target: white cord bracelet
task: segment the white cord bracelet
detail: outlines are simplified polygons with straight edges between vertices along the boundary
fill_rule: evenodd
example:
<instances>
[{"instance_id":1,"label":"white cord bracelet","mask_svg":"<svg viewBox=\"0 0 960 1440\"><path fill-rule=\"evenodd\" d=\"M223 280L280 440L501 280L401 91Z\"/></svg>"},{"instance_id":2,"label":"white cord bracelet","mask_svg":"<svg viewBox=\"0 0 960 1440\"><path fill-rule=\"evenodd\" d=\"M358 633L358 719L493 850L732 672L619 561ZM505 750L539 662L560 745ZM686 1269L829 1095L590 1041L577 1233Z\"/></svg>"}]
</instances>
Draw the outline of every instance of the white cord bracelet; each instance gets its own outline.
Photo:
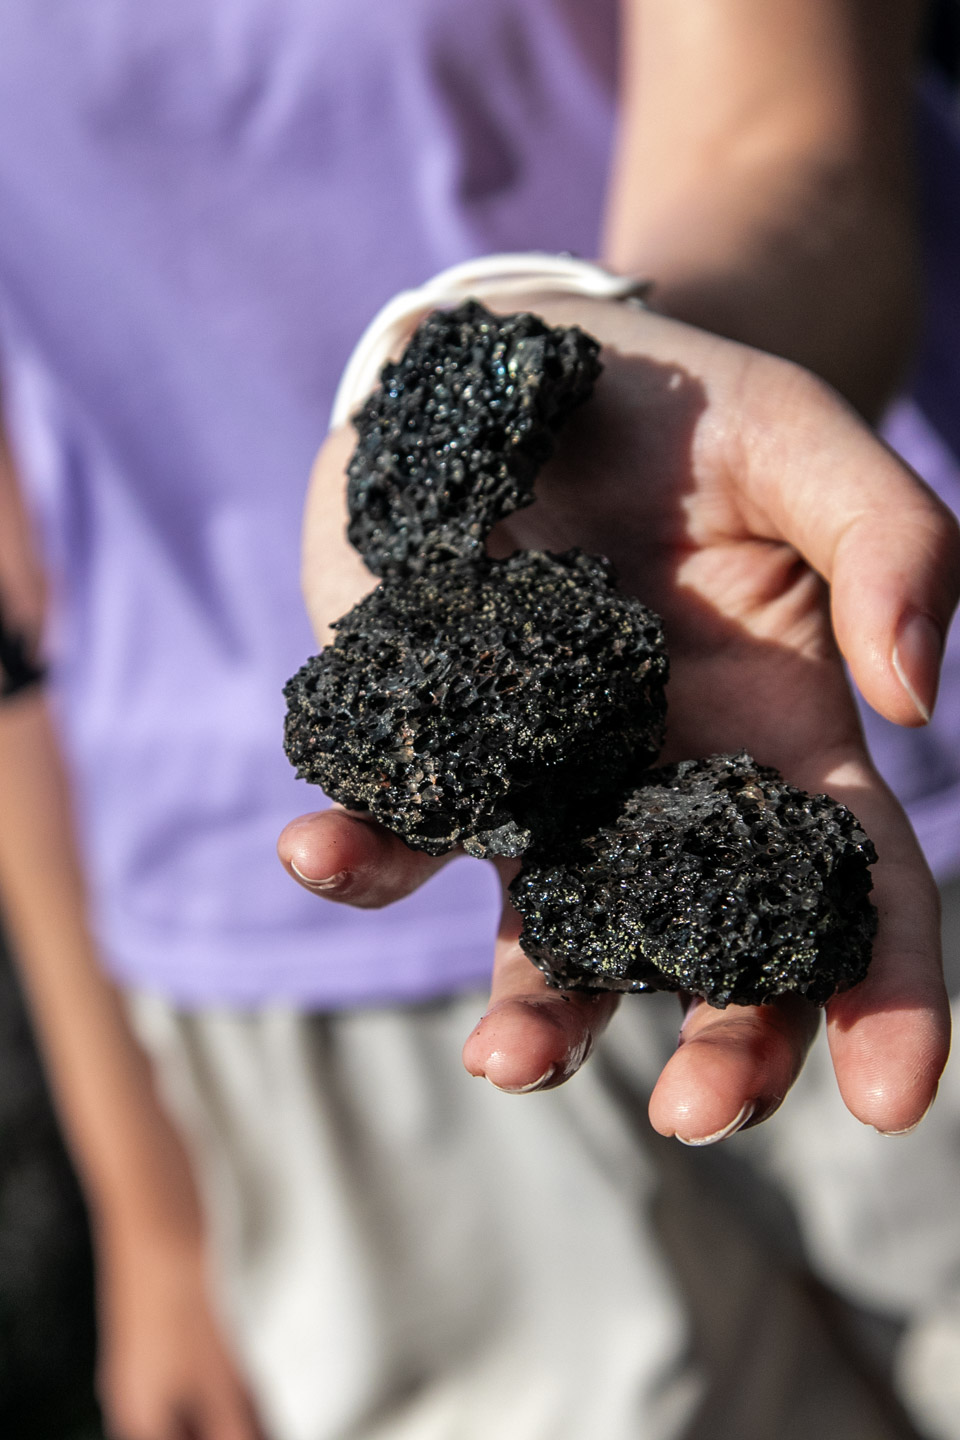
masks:
<instances>
[{"instance_id":1,"label":"white cord bracelet","mask_svg":"<svg viewBox=\"0 0 960 1440\"><path fill-rule=\"evenodd\" d=\"M405 337L413 323L434 309L453 306L465 299L538 290L609 299L642 301L651 283L614 274L597 264L570 256L531 252L489 255L466 261L444 270L418 288L401 292L383 306L362 334L344 370L334 399L330 422L331 429L345 423L376 386L382 368L397 343Z\"/></svg>"}]
</instances>

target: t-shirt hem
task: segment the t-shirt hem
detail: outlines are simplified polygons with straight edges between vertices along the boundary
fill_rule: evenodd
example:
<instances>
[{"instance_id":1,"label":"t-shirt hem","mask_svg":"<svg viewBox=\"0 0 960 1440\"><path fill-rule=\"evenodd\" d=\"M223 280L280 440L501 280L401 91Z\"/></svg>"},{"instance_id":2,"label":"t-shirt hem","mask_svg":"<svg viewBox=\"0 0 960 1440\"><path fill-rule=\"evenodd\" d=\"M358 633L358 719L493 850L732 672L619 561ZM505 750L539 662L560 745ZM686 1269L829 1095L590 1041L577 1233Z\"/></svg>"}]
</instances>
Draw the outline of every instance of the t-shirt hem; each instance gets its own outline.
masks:
<instances>
[{"instance_id":1,"label":"t-shirt hem","mask_svg":"<svg viewBox=\"0 0 960 1440\"><path fill-rule=\"evenodd\" d=\"M352 1009L426 1001L488 985L492 962L492 938L474 943L422 944L422 935L390 935L389 946L360 945L346 932L319 940L316 934L231 935L114 935L100 940L105 970L122 988L161 997L181 1009L219 1008L260 1009L267 1005L283 1004L313 1011ZM350 956L346 964L337 960L337 952Z\"/></svg>"}]
</instances>

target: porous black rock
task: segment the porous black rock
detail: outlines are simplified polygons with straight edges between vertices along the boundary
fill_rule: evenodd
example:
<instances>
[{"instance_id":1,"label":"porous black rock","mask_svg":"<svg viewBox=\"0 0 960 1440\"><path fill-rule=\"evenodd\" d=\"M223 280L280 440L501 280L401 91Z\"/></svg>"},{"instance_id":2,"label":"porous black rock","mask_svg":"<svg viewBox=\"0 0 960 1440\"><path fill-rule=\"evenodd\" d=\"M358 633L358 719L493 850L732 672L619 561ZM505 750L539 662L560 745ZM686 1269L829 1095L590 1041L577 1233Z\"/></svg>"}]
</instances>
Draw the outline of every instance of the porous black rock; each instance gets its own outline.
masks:
<instances>
[{"instance_id":1,"label":"porous black rock","mask_svg":"<svg viewBox=\"0 0 960 1440\"><path fill-rule=\"evenodd\" d=\"M869 899L875 849L850 811L826 795L810 795L784 782L778 773L742 753L686 761L651 772L627 798L616 822L555 852L533 853L512 886L513 900L523 919L521 946L555 985L570 989L655 990L682 988L705 997L714 1006L764 1003L786 993L798 993L819 1004L863 979L869 962L877 915Z\"/></svg>"},{"instance_id":2,"label":"porous black rock","mask_svg":"<svg viewBox=\"0 0 960 1440\"><path fill-rule=\"evenodd\" d=\"M336 642L306 664L287 684L286 749L299 774L348 807L366 810L413 847L438 856L459 844L475 855L519 856L535 835L543 839L612 802L655 760L662 743L667 665L661 622L646 606L616 590L608 562L573 551L561 556L529 551L510 558L435 566L414 577L389 577L336 625Z\"/></svg>"},{"instance_id":3,"label":"porous black rock","mask_svg":"<svg viewBox=\"0 0 960 1440\"><path fill-rule=\"evenodd\" d=\"M420 325L400 361L384 367L380 386L353 419L359 440L348 470L349 538L374 574L417 573L438 562L482 555L485 539L497 520L532 501L534 475L552 452L555 433L569 412L589 396L600 370L598 342L577 327L551 328L531 313L497 317L475 301L467 301L455 310L434 312Z\"/></svg>"},{"instance_id":4,"label":"porous black rock","mask_svg":"<svg viewBox=\"0 0 960 1440\"><path fill-rule=\"evenodd\" d=\"M826 796L805 794L742 752L651 770L663 740L667 656L659 617L616 590L608 562L573 551L561 556L529 551L501 561L486 556L484 541L496 521L532 500L534 478L565 415L588 396L600 368L597 342L577 329L551 330L533 315L494 316L474 301L427 318L398 364L385 367L381 387L354 418L360 440L349 468L350 539L382 583L336 625L336 641L287 682L286 751L300 774L349 807L367 811L412 847L437 856L459 845L475 855L523 856L524 866L511 889L523 920L522 947L555 985L569 989L691 990L716 1005L762 1003L792 991L820 1003L863 978L877 921L869 896L874 848L850 812Z\"/></svg>"}]
</instances>

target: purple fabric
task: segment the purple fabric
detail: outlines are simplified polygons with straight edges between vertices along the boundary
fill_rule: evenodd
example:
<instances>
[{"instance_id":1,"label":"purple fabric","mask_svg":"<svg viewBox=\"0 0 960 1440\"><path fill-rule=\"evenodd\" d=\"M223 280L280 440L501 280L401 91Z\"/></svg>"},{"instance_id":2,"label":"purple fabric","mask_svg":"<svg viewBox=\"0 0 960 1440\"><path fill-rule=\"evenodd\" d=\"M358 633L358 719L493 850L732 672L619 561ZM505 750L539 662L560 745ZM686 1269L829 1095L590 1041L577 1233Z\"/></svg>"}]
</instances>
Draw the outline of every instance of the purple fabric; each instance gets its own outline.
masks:
<instances>
[{"instance_id":1,"label":"purple fabric","mask_svg":"<svg viewBox=\"0 0 960 1440\"><path fill-rule=\"evenodd\" d=\"M389 914L361 914L323 904L291 884L274 857L276 835L290 817L323 804L319 790L297 783L281 751L282 683L314 647L298 595L298 526L305 482L343 362L370 315L392 294L465 257L502 248L595 253L614 105L615 0L586 7L569 0L166 0L159 6L120 0L6 0L0 10L0 311L6 411L56 576L55 669L64 733L76 774L98 933L110 968L124 981L163 992L183 1003L289 1001L321 1007L428 996L483 980L489 971L495 887L489 867L460 862Z\"/></svg>"},{"instance_id":2,"label":"purple fabric","mask_svg":"<svg viewBox=\"0 0 960 1440\"><path fill-rule=\"evenodd\" d=\"M919 90L917 110L917 147L921 229L926 287L926 310L910 396L892 408L884 428L885 437L956 513L960 514L960 207L960 113L956 98L944 83L930 75ZM931 725L920 731L898 729L862 706L869 745L880 767L904 802L933 870L943 879L960 873L960 626L955 624L948 639L939 698Z\"/></svg>"},{"instance_id":3,"label":"purple fabric","mask_svg":"<svg viewBox=\"0 0 960 1440\"><path fill-rule=\"evenodd\" d=\"M926 307L912 390L918 405L954 456L960 457L960 253L960 97L935 73L929 74L919 89L916 111L916 139L918 194L924 250L924 277L926 288Z\"/></svg>"},{"instance_id":4,"label":"purple fabric","mask_svg":"<svg viewBox=\"0 0 960 1440\"><path fill-rule=\"evenodd\" d=\"M903 801L934 873L944 880L960 872L960 627L954 625L947 643L938 702L930 725L921 730L904 730L884 720L862 702L861 707L868 744L879 767ZM884 426L885 438L928 482L955 511L960 514L960 464L943 443L913 400L903 400L893 407Z\"/></svg>"},{"instance_id":5,"label":"purple fabric","mask_svg":"<svg viewBox=\"0 0 960 1440\"><path fill-rule=\"evenodd\" d=\"M614 112L616 0L185 0L147 6L126 0L6 0L0 10L0 317L5 409L55 578L52 646L63 732L77 780L79 821L91 872L93 913L108 965L119 978L186 1004L254 1005L271 999L319 1007L423 998L484 980L496 901L489 867L458 861L417 896L381 915L326 907L291 884L274 859L275 836L289 817L320 804L320 793L295 781L281 752L282 682L312 648L297 589L297 533L304 482L343 362L368 318L389 295L460 259L497 249L595 250ZM886 761L922 809L955 784L957 733L946 724L935 762L926 737L899 736ZM915 412L901 412L895 441L937 447ZM943 864L958 856L944 839Z\"/></svg>"}]
</instances>

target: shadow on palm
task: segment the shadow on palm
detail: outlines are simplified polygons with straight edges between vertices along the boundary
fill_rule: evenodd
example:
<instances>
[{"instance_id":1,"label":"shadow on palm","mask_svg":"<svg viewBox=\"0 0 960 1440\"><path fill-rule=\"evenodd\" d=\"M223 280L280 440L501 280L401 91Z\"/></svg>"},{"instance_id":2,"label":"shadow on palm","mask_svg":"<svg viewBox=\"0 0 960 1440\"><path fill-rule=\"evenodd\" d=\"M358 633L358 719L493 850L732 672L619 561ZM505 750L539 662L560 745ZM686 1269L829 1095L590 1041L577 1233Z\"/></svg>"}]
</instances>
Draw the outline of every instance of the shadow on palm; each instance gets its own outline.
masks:
<instances>
[{"instance_id":1,"label":"shadow on palm","mask_svg":"<svg viewBox=\"0 0 960 1440\"><path fill-rule=\"evenodd\" d=\"M861 744L856 712L831 630L827 587L788 544L751 535L744 526L730 468L730 417L711 403L704 384L677 366L608 351L597 393L560 436L559 453L538 479L536 502L499 525L490 539L490 552L501 556L516 548L583 549L611 559L620 585L663 616L671 661L668 726L663 762L746 747L763 763L778 765L792 782L806 787Z\"/></svg>"}]
</instances>

